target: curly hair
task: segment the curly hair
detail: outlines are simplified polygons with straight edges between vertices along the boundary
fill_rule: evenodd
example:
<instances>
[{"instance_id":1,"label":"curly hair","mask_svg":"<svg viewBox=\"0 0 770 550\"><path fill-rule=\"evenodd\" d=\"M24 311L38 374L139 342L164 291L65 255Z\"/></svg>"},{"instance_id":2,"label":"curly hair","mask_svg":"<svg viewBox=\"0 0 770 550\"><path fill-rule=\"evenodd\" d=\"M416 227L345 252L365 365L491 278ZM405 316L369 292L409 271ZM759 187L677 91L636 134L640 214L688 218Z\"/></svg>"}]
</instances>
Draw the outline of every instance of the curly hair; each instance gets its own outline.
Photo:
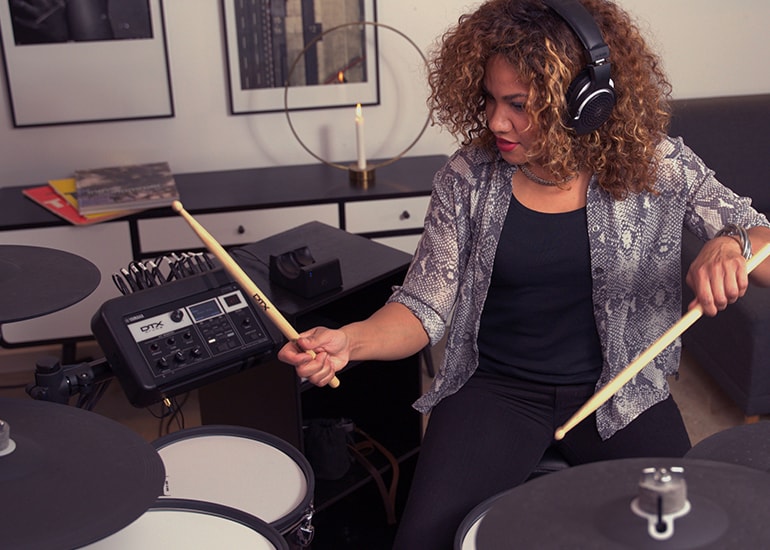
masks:
<instances>
[{"instance_id":1,"label":"curly hair","mask_svg":"<svg viewBox=\"0 0 770 550\"><path fill-rule=\"evenodd\" d=\"M579 135L566 125L566 94L569 84L586 65L584 47L567 23L540 0L489 0L472 13L461 15L457 25L447 31L430 54L428 79L430 90L428 101L432 122L443 126L465 146L475 142L494 151L494 136L487 126L483 85L486 63L492 56L501 55L509 62L529 88L525 109L539 137L529 155L560 179L565 179L582 169L598 174L600 185L617 200L643 190L654 191L655 147L667 132L670 118L669 102L671 87L657 55L651 51L629 15L610 0L579 0L594 17L610 50L616 104L608 120L599 128L585 135Z\"/></svg>"}]
</instances>

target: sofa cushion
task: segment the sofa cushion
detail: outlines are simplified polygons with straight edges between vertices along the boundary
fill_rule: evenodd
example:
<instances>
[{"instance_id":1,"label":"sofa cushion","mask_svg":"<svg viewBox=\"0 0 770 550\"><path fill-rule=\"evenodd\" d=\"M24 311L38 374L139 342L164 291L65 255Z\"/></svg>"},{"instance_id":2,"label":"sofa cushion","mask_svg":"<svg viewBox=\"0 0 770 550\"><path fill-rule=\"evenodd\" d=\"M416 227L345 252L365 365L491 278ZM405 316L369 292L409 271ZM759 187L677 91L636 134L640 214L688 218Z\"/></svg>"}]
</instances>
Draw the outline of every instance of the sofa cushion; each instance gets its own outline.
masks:
<instances>
[{"instance_id":1,"label":"sofa cushion","mask_svg":"<svg viewBox=\"0 0 770 550\"><path fill-rule=\"evenodd\" d=\"M713 170L720 181L740 195L751 197L755 208L764 213L770 212L770 177L768 173L768 146L770 142L770 94L676 100L672 102L673 113L669 134L674 137L681 136L685 142Z\"/></svg>"}]
</instances>

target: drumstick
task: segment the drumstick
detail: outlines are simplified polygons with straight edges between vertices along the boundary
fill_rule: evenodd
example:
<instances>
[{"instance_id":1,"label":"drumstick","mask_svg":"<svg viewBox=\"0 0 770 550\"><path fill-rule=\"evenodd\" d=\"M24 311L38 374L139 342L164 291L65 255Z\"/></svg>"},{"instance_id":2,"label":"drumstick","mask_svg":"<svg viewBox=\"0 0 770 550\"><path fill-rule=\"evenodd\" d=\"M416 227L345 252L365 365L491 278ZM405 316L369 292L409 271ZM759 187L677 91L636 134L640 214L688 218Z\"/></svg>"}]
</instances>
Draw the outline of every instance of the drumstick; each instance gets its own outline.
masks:
<instances>
[{"instance_id":1,"label":"drumstick","mask_svg":"<svg viewBox=\"0 0 770 550\"><path fill-rule=\"evenodd\" d=\"M221 263L226 270L252 299L259 308L263 310L270 320L289 341L296 343L299 337L298 333L280 312L211 234L186 211L180 201L174 201L171 206L174 211L178 213L184 218L206 247ZM333 388L339 387L339 381L336 375L328 384ZM314 358L316 354L313 350L303 350Z\"/></svg>"},{"instance_id":2,"label":"drumstick","mask_svg":"<svg viewBox=\"0 0 770 550\"><path fill-rule=\"evenodd\" d=\"M697 304L613 379L598 391L563 425L557 429L554 436L555 440L562 440L566 433L596 410L618 391L660 353L682 334L702 316L703 312L702 306ZM747 272L749 273L761 263L770 256L770 242L761 248L757 254L747 261Z\"/></svg>"}]
</instances>

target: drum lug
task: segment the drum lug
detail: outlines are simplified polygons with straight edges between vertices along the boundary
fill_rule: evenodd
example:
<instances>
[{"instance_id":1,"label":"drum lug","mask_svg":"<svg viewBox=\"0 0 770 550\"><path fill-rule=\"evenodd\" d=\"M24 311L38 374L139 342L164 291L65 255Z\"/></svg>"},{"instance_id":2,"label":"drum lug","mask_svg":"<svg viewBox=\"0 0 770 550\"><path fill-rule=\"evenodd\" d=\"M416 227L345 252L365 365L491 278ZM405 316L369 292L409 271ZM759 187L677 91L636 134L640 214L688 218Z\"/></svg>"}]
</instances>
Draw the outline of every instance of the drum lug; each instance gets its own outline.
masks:
<instances>
[{"instance_id":1,"label":"drum lug","mask_svg":"<svg viewBox=\"0 0 770 550\"><path fill-rule=\"evenodd\" d=\"M311 507L302 519L298 529L293 533L297 544L304 548L310 545L314 537L315 528L312 524L313 510Z\"/></svg>"}]
</instances>

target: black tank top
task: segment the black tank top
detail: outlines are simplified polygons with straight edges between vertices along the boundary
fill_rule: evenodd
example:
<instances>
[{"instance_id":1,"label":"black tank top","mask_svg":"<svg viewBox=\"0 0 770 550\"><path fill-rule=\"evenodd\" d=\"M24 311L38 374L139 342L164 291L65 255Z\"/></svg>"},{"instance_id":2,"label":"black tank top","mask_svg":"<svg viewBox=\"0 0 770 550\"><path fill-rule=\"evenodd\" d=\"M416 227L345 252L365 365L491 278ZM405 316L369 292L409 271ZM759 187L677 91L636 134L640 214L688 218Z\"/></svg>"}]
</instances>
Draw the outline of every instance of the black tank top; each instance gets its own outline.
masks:
<instances>
[{"instance_id":1,"label":"black tank top","mask_svg":"<svg viewBox=\"0 0 770 550\"><path fill-rule=\"evenodd\" d=\"M481 319L478 340L480 369L542 383L565 384L595 383L602 367L601 348L593 314L591 274L586 212L586 208L564 213L548 214L530 210L512 198L497 249L491 282Z\"/></svg>"}]
</instances>

